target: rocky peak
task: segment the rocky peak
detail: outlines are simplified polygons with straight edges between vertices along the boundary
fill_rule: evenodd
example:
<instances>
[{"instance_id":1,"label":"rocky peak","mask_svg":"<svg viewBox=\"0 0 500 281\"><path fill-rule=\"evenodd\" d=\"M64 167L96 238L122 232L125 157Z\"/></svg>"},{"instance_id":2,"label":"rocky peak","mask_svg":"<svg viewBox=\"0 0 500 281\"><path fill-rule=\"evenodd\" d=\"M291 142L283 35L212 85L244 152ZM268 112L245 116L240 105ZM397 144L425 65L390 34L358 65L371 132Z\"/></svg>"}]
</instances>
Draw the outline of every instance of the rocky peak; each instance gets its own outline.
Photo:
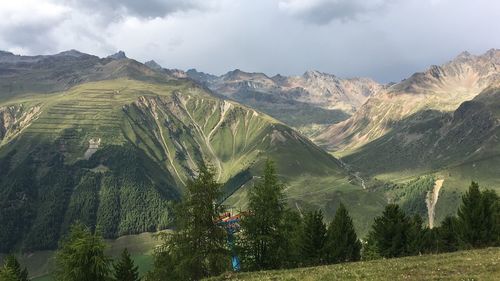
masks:
<instances>
[{"instance_id":1,"label":"rocky peak","mask_svg":"<svg viewBox=\"0 0 500 281\"><path fill-rule=\"evenodd\" d=\"M302 76L303 78L308 79L315 79L324 76L324 73L320 72L316 70L307 70Z\"/></svg>"},{"instance_id":2,"label":"rocky peak","mask_svg":"<svg viewBox=\"0 0 500 281\"><path fill-rule=\"evenodd\" d=\"M119 60L122 59L127 59L127 57L125 53L126 52L124 52L120 50L119 52L118 50L118 52L107 57L108 58Z\"/></svg>"},{"instance_id":3,"label":"rocky peak","mask_svg":"<svg viewBox=\"0 0 500 281\"><path fill-rule=\"evenodd\" d=\"M162 66L158 64L158 63L153 60L152 60L145 62L145 65L154 70L161 70L162 68Z\"/></svg>"}]
</instances>

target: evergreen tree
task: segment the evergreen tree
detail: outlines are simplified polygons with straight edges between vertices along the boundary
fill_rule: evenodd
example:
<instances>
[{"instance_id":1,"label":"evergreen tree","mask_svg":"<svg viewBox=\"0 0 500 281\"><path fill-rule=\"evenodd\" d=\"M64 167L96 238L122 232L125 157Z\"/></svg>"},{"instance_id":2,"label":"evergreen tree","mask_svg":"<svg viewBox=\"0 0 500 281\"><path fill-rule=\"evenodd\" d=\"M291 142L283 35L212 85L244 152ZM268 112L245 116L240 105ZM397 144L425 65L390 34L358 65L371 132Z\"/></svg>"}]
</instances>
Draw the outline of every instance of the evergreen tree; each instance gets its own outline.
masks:
<instances>
[{"instance_id":1,"label":"evergreen tree","mask_svg":"<svg viewBox=\"0 0 500 281\"><path fill-rule=\"evenodd\" d=\"M498 240L498 203L499 199L495 192L487 190L483 192L479 191L479 186L476 182L472 182L467 192L462 198L462 203L458 211L458 222L459 238L463 248L475 248L495 245Z\"/></svg>"},{"instance_id":2,"label":"evergreen tree","mask_svg":"<svg viewBox=\"0 0 500 281\"><path fill-rule=\"evenodd\" d=\"M303 226L303 222L302 218L298 212L288 209L285 212L281 229L284 239L281 240L280 253L279 255L282 257L281 262L281 266L285 268L291 268L299 266L302 260L301 251L301 242Z\"/></svg>"},{"instance_id":3,"label":"evergreen tree","mask_svg":"<svg viewBox=\"0 0 500 281\"><path fill-rule=\"evenodd\" d=\"M4 279L7 280L24 281L28 281L28 272L26 268L21 268L21 266L17 260L14 255L9 255L5 257L4 262L3 268L0 268L0 280L3 281Z\"/></svg>"},{"instance_id":4,"label":"evergreen tree","mask_svg":"<svg viewBox=\"0 0 500 281\"><path fill-rule=\"evenodd\" d=\"M408 218L398 205L394 204L390 204L386 206L382 215L376 218L370 234L379 255L386 258L405 256L408 252L409 234L411 225Z\"/></svg>"},{"instance_id":5,"label":"evergreen tree","mask_svg":"<svg viewBox=\"0 0 500 281\"><path fill-rule=\"evenodd\" d=\"M426 236L427 228L423 228L423 218L418 214L414 214L409 221L410 226L408 233L408 240L407 251L409 255L418 255L423 253L427 245L425 240Z\"/></svg>"},{"instance_id":6,"label":"evergreen tree","mask_svg":"<svg viewBox=\"0 0 500 281\"><path fill-rule=\"evenodd\" d=\"M140 280L138 271L138 267L134 265L134 263L126 247L122 253L119 261L114 264L114 279L117 281L138 281Z\"/></svg>"},{"instance_id":7,"label":"evergreen tree","mask_svg":"<svg viewBox=\"0 0 500 281\"><path fill-rule=\"evenodd\" d=\"M217 225L217 221L224 209L220 202L221 194L221 185L216 180L213 170L202 165L198 175L194 180L188 181L186 195L175 211L177 231L166 238L165 244L162 251L156 255L155 267L152 273L148 275L148 280L199 280L205 277L219 274L228 269L230 264L230 255L226 247L227 241L227 233L221 226Z\"/></svg>"},{"instance_id":8,"label":"evergreen tree","mask_svg":"<svg viewBox=\"0 0 500 281\"><path fill-rule=\"evenodd\" d=\"M307 213L305 216L302 236L301 243L301 254L304 264L309 265L317 265L323 263L323 258L324 248L326 237L326 227L323 221L323 214L321 210L316 210L316 211Z\"/></svg>"},{"instance_id":9,"label":"evergreen tree","mask_svg":"<svg viewBox=\"0 0 500 281\"><path fill-rule=\"evenodd\" d=\"M281 227L283 224L283 219L285 212L285 206L283 192L283 184L278 180L273 162L269 160L265 163L264 175L261 181L249 190L249 206L248 204L249 215L244 217L241 224L244 236L241 240L241 248L243 264L247 269L254 270L272 269L280 266L282 258L280 249L284 238Z\"/></svg>"},{"instance_id":10,"label":"evergreen tree","mask_svg":"<svg viewBox=\"0 0 500 281\"><path fill-rule=\"evenodd\" d=\"M111 259L104 254L104 250L106 245L102 237L97 233L93 233L86 227L79 222L71 226L70 231L67 238L62 241L58 250L55 256L56 269L55 274L56 280L61 281L104 281L108 279L110 268Z\"/></svg>"},{"instance_id":11,"label":"evergreen tree","mask_svg":"<svg viewBox=\"0 0 500 281\"><path fill-rule=\"evenodd\" d=\"M18 277L11 268L4 266L1 268L0 269L0 281L19 281L20 279Z\"/></svg>"},{"instance_id":12,"label":"evergreen tree","mask_svg":"<svg viewBox=\"0 0 500 281\"><path fill-rule=\"evenodd\" d=\"M437 235L436 240L437 238L436 244L437 252L450 252L458 250L458 239L457 232L458 234L457 225L457 218L453 216L447 216L441 223L441 225L436 229Z\"/></svg>"},{"instance_id":13,"label":"evergreen tree","mask_svg":"<svg viewBox=\"0 0 500 281\"><path fill-rule=\"evenodd\" d=\"M361 243L358 239L354 228L352 220L345 206L341 203L337 210L334 218L329 225L325 245L325 257L327 263L336 263L360 260Z\"/></svg>"}]
</instances>

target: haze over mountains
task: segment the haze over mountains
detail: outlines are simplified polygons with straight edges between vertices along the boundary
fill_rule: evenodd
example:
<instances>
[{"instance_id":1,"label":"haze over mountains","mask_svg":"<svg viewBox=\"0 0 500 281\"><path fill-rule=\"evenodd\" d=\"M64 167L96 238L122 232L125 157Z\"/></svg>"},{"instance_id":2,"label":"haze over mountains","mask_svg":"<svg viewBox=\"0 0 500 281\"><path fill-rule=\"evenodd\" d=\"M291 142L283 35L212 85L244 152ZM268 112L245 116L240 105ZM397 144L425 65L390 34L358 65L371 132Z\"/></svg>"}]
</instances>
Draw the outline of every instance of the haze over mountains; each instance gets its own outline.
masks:
<instances>
[{"instance_id":1,"label":"haze over mountains","mask_svg":"<svg viewBox=\"0 0 500 281\"><path fill-rule=\"evenodd\" d=\"M191 69L187 71L163 68L154 61L141 63L129 58L122 52L103 58L71 50L54 55L22 56L0 51L0 218L0 225L8 226L0 231L0 251L49 249L54 247L71 222L78 220L102 229L106 238L170 227L170 203L179 200L184 191L185 182L194 176L201 162L212 164L220 182L224 183L225 203L234 208L245 208L248 189L259 174L264 160L270 158L276 161L279 175L286 184L287 203L300 210L322 208L328 220L341 202L348 206L358 232L363 236L372 220L387 202L399 202L407 211L427 215L425 202L437 180L445 180L434 210L436 221L455 211L462 191L474 178L497 190L500 186L499 123L500 51L493 49L478 57L464 52L443 66L433 66L396 84L384 85L368 78L345 79L316 71L307 71L301 76L272 76L235 70L218 77Z\"/></svg>"}]
</instances>

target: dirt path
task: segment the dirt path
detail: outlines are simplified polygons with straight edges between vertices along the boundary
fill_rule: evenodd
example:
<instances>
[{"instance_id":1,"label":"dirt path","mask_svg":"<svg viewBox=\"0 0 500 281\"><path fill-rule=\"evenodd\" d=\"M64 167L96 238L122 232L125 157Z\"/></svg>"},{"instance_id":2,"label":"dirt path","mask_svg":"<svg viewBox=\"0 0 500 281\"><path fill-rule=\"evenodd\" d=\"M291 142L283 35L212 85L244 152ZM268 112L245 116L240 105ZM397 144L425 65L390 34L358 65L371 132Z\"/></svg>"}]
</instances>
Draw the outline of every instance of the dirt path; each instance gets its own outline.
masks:
<instances>
[{"instance_id":1,"label":"dirt path","mask_svg":"<svg viewBox=\"0 0 500 281\"><path fill-rule=\"evenodd\" d=\"M433 228L434 224L435 214L435 207L437 203L439 195L439 193L444 181L444 179L439 179L435 181L434 187L432 191L428 191L426 198L427 209L428 211L429 228Z\"/></svg>"}]
</instances>

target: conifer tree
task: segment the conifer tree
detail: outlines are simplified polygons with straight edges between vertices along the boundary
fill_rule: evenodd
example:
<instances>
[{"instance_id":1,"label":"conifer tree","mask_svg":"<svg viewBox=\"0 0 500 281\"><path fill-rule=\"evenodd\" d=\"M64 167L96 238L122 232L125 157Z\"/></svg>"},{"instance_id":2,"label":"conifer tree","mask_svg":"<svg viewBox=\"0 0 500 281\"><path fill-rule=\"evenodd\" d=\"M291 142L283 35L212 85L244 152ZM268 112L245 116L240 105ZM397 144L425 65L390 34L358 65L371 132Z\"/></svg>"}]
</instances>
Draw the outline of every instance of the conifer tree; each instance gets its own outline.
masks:
<instances>
[{"instance_id":1,"label":"conifer tree","mask_svg":"<svg viewBox=\"0 0 500 281\"><path fill-rule=\"evenodd\" d=\"M0 269L0 281L19 281L20 279L18 277L11 268L4 266L1 268Z\"/></svg>"},{"instance_id":2,"label":"conifer tree","mask_svg":"<svg viewBox=\"0 0 500 281\"><path fill-rule=\"evenodd\" d=\"M331 222L328 227L325 249L325 257L327 263L336 263L360 260L361 243L358 239L354 228L352 220L345 206L341 203L337 210L334 218Z\"/></svg>"},{"instance_id":3,"label":"conifer tree","mask_svg":"<svg viewBox=\"0 0 500 281\"><path fill-rule=\"evenodd\" d=\"M326 237L326 227L323 221L323 214L321 210L316 210L316 211L307 213L305 216L302 236L301 243L302 257L304 264L309 265L317 265L323 263L323 258L324 248Z\"/></svg>"},{"instance_id":4,"label":"conifer tree","mask_svg":"<svg viewBox=\"0 0 500 281\"><path fill-rule=\"evenodd\" d=\"M4 260L4 264L2 268L0 268L0 280L3 281L4 279L7 280L24 281L28 281L28 272L26 268L21 268L21 266L17 260L14 255L7 255Z\"/></svg>"},{"instance_id":5,"label":"conifer tree","mask_svg":"<svg viewBox=\"0 0 500 281\"><path fill-rule=\"evenodd\" d=\"M187 191L183 200L177 207L175 212L176 218L176 232L166 237L162 252L156 254L155 267L152 273L148 274L148 280L198 280L213 275L217 275L228 269L230 264L230 256L227 247L227 233L217 222L224 209L220 202L221 194L221 185L216 181L214 171L202 164L198 176L193 180L187 181Z\"/></svg>"},{"instance_id":6,"label":"conifer tree","mask_svg":"<svg viewBox=\"0 0 500 281\"><path fill-rule=\"evenodd\" d=\"M288 208L285 212L281 228L283 240L282 238L281 242L280 251L279 255L282 257L281 262L281 267L286 268L291 268L299 266L301 263L303 258L301 255L301 242L303 227L303 220L299 213Z\"/></svg>"},{"instance_id":7,"label":"conifer tree","mask_svg":"<svg viewBox=\"0 0 500 281\"><path fill-rule=\"evenodd\" d=\"M283 257L280 255L284 237L282 229L285 210L285 206L283 192L283 185L278 179L274 165L272 161L267 160L265 165L263 178L253 187L249 190L249 203L248 207L249 215L244 217L241 224L244 236L241 240L241 251L243 259L243 266L251 270L258 270L278 268L281 264Z\"/></svg>"},{"instance_id":8,"label":"conifer tree","mask_svg":"<svg viewBox=\"0 0 500 281\"><path fill-rule=\"evenodd\" d=\"M458 231L457 226L457 218L453 216L447 216L441 223L441 224L436 230L437 234L437 238L436 244L437 252L450 252L458 250L458 239L457 235Z\"/></svg>"},{"instance_id":9,"label":"conifer tree","mask_svg":"<svg viewBox=\"0 0 500 281\"><path fill-rule=\"evenodd\" d=\"M379 255L387 258L404 256L408 254L409 233L411 225L408 218L398 205L394 204L388 204L385 209L382 215L376 218L370 234Z\"/></svg>"},{"instance_id":10,"label":"conifer tree","mask_svg":"<svg viewBox=\"0 0 500 281\"><path fill-rule=\"evenodd\" d=\"M120 259L114 264L114 279L117 281L138 281L140 280L138 271L138 267L134 265L134 263L126 247L122 252Z\"/></svg>"},{"instance_id":11,"label":"conifer tree","mask_svg":"<svg viewBox=\"0 0 500 281\"><path fill-rule=\"evenodd\" d=\"M55 276L57 281L107 281L110 270L111 259L103 253L106 245L102 237L97 233L93 233L86 227L78 222L71 226L68 236L61 243L59 248L56 253L55 258L56 267Z\"/></svg>"},{"instance_id":12,"label":"conifer tree","mask_svg":"<svg viewBox=\"0 0 500 281\"><path fill-rule=\"evenodd\" d=\"M408 233L408 240L407 251L409 255L418 255L423 253L426 246L425 238L427 229L423 227L423 218L418 214L414 214L409 221L410 226Z\"/></svg>"},{"instance_id":13,"label":"conifer tree","mask_svg":"<svg viewBox=\"0 0 500 281\"><path fill-rule=\"evenodd\" d=\"M468 191L462 196L462 203L458 211L458 221L459 239L463 248L474 248L495 245L498 240L498 228L497 224L498 220L498 203L499 199L495 192L487 190L483 192L480 191L479 186L476 182L472 182Z\"/></svg>"}]
</instances>

